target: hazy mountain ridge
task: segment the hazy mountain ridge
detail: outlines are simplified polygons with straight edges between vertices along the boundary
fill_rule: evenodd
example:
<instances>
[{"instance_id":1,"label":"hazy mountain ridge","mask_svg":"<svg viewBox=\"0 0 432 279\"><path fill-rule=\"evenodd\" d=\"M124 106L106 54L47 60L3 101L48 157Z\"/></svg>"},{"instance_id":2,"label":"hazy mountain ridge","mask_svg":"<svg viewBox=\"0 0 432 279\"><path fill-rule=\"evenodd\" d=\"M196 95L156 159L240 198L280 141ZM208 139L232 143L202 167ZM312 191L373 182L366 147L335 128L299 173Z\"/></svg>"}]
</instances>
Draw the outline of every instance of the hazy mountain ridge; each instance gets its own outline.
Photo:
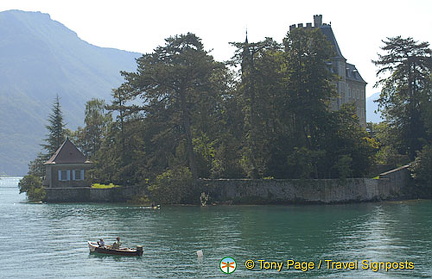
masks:
<instances>
[{"instance_id":1,"label":"hazy mountain ridge","mask_svg":"<svg viewBox=\"0 0 432 279\"><path fill-rule=\"evenodd\" d=\"M378 123L383 121L383 119L381 119L381 114L382 113L378 112L378 104L379 103L373 102L379 98L380 93L378 92L379 93L375 93L367 98L366 99L366 116L367 122L369 122Z\"/></svg>"},{"instance_id":2,"label":"hazy mountain ridge","mask_svg":"<svg viewBox=\"0 0 432 279\"><path fill-rule=\"evenodd\" d=\"M62 24L51 19L49 15L38 12L26 12L14 10L0 13L0 151L0 173L5 173L13 175L23 175L27 170L27 163L34 158L40 149L39 145L46 133L45 127L55 96L59 94L64 117L68 127L74 129L79 125L83 125L84 106L86 101L93 98L111 99L111 90L119 86L123 80L119 72L123 70L132 71L136 68L135 59L141 54L106 48L101 48L90 44L80 39L75 32L68 29Z\"/></svg>"}]
</instances>

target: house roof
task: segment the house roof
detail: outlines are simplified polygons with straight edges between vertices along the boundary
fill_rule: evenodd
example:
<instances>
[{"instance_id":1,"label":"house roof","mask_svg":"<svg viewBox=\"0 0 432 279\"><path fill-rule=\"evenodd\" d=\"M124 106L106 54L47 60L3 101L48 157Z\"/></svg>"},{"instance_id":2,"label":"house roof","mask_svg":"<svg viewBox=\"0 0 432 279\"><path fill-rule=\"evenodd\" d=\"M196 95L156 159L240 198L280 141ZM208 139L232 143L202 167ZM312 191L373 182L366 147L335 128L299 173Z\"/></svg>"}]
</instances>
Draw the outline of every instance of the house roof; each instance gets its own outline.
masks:
<instances>
[{"instance_id":1,"label":"house roof","mask_svg":"<svg viewBox=\"0 0 432 279\"><path fill-rule=\"evenodd\" d=\"M90 162L86 160L86 158L82 152L67 138L64 142L57 150L53 155L45 164L79 164L90 163Z\"/></svg>"}]
</instances>

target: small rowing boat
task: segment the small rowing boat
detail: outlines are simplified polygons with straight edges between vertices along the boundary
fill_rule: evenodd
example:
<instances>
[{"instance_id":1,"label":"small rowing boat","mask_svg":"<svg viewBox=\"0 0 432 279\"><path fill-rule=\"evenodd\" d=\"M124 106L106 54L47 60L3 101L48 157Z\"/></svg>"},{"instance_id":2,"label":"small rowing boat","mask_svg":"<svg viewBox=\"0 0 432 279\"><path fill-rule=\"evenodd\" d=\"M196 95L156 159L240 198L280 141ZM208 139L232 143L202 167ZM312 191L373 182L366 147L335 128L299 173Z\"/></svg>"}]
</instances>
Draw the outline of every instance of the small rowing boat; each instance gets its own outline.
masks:
<instances>
[{"instance_id":1,"label":"small rowing boat","mask_svg":"<svg viewBox=\"0 0 432 279\"><path fill-rule=\"evenodd\" d=\"M101 247L97 242L94 242L88 241L88 246L90 250L90 253L108 254L112 255L131 256L142 256L143 252L143 247L139 245L135 247L137 248L136 249L132 248L119 248L115 249L111 246L109 245Z\"/></svg>"}]
</instances>

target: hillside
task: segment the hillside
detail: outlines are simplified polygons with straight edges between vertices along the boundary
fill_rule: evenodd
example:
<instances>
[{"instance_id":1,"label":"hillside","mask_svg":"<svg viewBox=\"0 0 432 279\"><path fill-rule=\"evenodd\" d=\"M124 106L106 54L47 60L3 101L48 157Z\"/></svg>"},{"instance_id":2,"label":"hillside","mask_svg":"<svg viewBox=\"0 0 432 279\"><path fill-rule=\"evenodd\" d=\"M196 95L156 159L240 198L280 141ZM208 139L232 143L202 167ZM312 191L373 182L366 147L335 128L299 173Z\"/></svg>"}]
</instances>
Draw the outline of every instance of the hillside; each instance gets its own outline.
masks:
<instances>
[{"instance_id":1,"label":"hillside","mask_svg":"<svg viewBox=\"0 0 432 279\"><path fill-rule=\"evenodd\" d=\"M112 89L118 87L122 81L120 70L133 71L136 67L135 59L141 54L94 46L82 40L73 32L60 23L52 20L49 15L38 12L26 12L14 10L0 13L0 168L0 174L17 175L26 174L28 162L33 159L40 150L40 144L46 133L45 125L56 95L60 95L60 100L67 128L75 130L78 125L83 125L84 105L90 98L97 98L110 99Z\"/></svg>"}]
</instances>

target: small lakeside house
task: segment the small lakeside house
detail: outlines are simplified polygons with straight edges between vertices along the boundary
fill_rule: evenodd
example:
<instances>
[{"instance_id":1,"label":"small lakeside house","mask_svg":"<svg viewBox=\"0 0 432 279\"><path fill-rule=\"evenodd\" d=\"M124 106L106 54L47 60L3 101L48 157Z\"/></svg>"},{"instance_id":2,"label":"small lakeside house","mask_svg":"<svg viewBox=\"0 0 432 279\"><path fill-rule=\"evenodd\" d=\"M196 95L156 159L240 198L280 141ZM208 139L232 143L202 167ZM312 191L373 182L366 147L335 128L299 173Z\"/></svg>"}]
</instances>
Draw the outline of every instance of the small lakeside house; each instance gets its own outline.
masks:
<instances>
[{"instance_id":1,"label":"small lakeside house","mask_svg":"<svg viewBox=\"0 0 432 279\"><path fill-rule=\"evenodd\" d=\"M90 185L86 178L86 173L92 166L92 162L88 161L82 152L67 138L63 144L58 149L48 161L44 163L46 170L46 176L43 184L47 188L59 188L82 187L89 187Z\"/></svg>"}]
</instances>

